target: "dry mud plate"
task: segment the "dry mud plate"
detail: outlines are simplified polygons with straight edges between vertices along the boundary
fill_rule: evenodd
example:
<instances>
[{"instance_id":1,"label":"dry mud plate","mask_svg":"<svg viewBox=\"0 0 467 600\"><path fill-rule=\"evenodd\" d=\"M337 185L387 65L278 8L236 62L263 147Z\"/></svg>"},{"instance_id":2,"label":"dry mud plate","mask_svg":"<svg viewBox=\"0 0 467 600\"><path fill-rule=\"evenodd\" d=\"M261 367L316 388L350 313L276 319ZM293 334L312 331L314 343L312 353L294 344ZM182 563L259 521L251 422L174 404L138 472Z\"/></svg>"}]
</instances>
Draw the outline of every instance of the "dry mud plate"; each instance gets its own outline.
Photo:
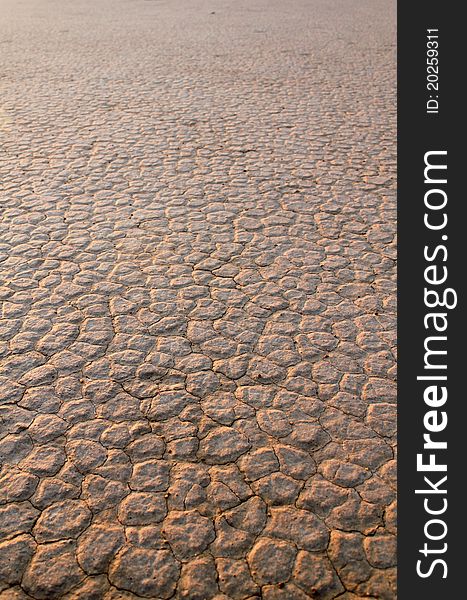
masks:
<instances>
[{"instance_id":1,"label":"dry mud plate","mask_svg":"<svg viewBox=\"0 0 467 600\"><path fill-rule=\"evenodd\" d=\"M2 600L104 599L277 600L395 598L395 98L394 3L389 0L22 0L0 1L1 166L0 265L0 596Z\"/></svg>"}]
</instances>

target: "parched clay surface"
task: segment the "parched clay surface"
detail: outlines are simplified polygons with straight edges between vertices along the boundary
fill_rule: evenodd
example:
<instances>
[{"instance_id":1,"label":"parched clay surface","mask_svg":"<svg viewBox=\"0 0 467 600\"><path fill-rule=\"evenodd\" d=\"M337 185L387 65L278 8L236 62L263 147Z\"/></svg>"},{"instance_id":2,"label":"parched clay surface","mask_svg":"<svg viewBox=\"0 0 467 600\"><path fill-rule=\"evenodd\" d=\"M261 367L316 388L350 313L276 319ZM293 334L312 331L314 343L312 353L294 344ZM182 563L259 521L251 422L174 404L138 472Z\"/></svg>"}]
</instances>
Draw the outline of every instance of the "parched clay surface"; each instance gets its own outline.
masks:
<instances>
[{"instance_id":1,"label":"parched clay surface","mask_svg":"<svg viewBox=\"0 0 467 600\"><path fill-rule=\"evenodd\" d=\"M395 2L381 0L4 0L0 4L0 300L0 599L127 600L137 598L207 600L395 599Z\"/></svg>"}]
</instances>

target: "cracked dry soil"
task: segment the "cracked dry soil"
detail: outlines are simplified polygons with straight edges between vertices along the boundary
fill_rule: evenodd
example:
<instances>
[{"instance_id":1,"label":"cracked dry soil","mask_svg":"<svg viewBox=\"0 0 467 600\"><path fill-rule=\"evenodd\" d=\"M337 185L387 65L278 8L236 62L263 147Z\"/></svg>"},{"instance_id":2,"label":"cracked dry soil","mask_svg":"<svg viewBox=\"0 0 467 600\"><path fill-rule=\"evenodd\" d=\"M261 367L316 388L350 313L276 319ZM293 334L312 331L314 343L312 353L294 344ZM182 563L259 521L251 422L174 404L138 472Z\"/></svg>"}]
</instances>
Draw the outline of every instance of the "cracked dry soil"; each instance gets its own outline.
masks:
<instances>
[{"instance_id":1,"label":"cracked dry soil","mask_svg":"<svg viewBox=\"0 0 467 600\"><path fill-rule=\"evenodd\" d=\"M0 596L1 600L50 599L330 600L395 599L395 588L395 3L389 0L160 0L2 0L0 7L1 164L0 267Z\"/></svg>"}]
</instances>

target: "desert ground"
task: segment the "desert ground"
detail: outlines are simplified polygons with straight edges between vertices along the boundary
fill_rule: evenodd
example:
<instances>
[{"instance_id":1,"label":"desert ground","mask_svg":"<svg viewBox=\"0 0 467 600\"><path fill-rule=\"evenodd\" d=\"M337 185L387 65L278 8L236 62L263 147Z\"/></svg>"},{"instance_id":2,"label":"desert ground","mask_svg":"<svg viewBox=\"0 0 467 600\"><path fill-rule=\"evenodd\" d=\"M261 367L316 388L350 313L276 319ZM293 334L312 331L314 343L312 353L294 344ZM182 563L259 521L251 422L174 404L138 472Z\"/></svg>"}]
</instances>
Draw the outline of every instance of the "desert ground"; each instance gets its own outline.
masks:
<instances>
[{"instance_id":1,"label":"desert ground","mask_svg":"<svg viewBox=\"0 0 467 600\"><path fill-rule=\"evenodd\" d=\"M395 2L387 0L0 0L0 544L0 599L128 600L137 598L207 600L320 600L395 599L395 371L396 367L395 124Z\"/></svg>"}]
</instances>

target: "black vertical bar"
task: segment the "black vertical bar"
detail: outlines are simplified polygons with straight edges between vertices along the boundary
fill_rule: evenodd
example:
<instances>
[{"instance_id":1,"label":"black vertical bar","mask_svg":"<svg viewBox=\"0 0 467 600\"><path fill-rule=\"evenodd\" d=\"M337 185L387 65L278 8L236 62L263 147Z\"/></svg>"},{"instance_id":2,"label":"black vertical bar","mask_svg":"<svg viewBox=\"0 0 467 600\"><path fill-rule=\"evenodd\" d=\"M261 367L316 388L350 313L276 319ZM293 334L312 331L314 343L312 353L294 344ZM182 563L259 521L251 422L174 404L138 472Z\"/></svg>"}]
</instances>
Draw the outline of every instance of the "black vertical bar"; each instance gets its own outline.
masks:
<instances>
[{"instance_id":1,"label":"black vertical bar","mask_svg":"<svg viewBox=\"0 0 467 600\"><path fill-rule=\"evenodd\" d=\"M464 383L467 372L467 353L465 349L465 279L467 275L464 227L467 199L459 181L467 168L461 164L466 153L460 146L465 135L464 108L461 108L464 73L462 46L466 36L461 34L462 20L458 3L427 0L421 4L402 1L398 2L398 204L399 302L398 306L399 358L398 424L399 440L398 599L436 600L467 597L465 592L462 544L466 531L464 511L465 447L467 440L463 410L467 400ZM431 460L438 465L447 465L447 471L423 471L416 465L419 453L424 466ZM443 304L444 294L448 289L446 304L452 305L457 295L457 307L427 306L427 302L437 304L435 292L439 294L439 304ZM432 441L447 442L447 449L431 447L424 434ZM429 169L425 175L426 161L448 169ZM446 354L426 354L427 349L446 351ZM430 206L443 204L447 197L446 207L437 209ZM443 386L448 394L443 404ZM446 282L437 283L447 274ZM445 227L436 230L446 219ZM440 314L436 319L428 314Z\"/></svg>"}]
</instances>

